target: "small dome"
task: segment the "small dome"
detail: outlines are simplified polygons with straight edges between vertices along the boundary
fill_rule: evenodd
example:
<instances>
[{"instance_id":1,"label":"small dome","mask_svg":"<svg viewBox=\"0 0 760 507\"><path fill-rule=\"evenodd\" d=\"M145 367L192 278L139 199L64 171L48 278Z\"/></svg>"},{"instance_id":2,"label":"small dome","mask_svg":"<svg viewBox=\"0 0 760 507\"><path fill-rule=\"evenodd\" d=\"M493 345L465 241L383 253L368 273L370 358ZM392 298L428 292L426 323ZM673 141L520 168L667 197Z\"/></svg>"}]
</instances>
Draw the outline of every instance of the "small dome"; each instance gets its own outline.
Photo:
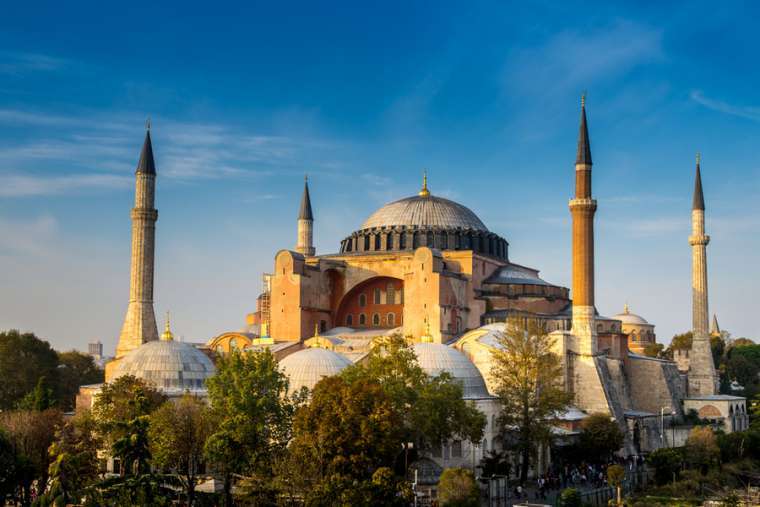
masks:
<instances>
[{"instance_id":1,"label":"small dome","mask_svg":"<svg viewBox=\"0 0 760 507\"><path fill-rule=\"evenodd\" d=\"M486 398L490 396L487 391L483 377L473 363L461 352L446 345L435 343L415 343L413 348L421 368L430 376L435 376L445 371L461 383L463 390L463 398L468 399Z\"/></svg>"},{"instance_id":2,"label":"small dome","mask_svg":"<svg viewBox=\"0 0 760 507\"><path fill-rule=\"evenodd\" d=\"M409 197L387 204L376 211L365 220L360 229L363 230L378 227L403 226L414 226L425 228L455 229L460 228L488 232L487 228L474 212L462 205L444 198L433 196L428 194Z\"/></svg>"},{"instance_id":3,"label":"small dome","mask_svg":"<svg viewBox=\"0 0 760 507\"><path fill-rule=\"evenodd\" d=\"M650 325L647 320L640 316L636 314L631 313L628 305L626 304L623 312L612 317L613 319L622 321L623 324L640 325Z\"/></svg>"},{"instance_id":4,"label":"small dome","mask_svg":"<svg viewBox=\"0 0 760 507\"><path fill-rule=\"evenodd\" d=\"M295 392L306 386L310 391L322 378L337 375L345 368L352 364L350 360L340 354L333 351L317 347L310 347L284 357L279 363L282 370L289 378L290 382L289 392Z\"/></svg>"},{"instance_id":5,"label":"small dome","mask_svg":"<svg viewBox=\"0 0 760 507\"><path fill-rule=\"evenodd\" d=\"M215 374L216 368L210 359L201 351L187 343L170 340L161 340L148 342L126 354L118 363L115 371L114 378L126 375L131 375L151 383L166 393L205 390L205 379Z\"/></svg>"}]
</instances>

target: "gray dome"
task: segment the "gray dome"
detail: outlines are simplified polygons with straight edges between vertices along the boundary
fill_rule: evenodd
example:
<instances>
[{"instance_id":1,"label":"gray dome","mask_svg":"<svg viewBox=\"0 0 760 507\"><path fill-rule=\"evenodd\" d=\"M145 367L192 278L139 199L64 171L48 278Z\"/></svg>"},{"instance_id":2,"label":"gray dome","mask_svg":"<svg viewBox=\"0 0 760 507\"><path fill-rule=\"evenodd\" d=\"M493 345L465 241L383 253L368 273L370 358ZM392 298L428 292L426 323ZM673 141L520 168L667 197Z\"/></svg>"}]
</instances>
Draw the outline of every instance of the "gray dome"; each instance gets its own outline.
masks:
<instances>
[{"instance_id":1,"label":"gray dome","mask_svg":"<svg viewBox=\"0 0 760 507\"><path fill-rule=\"evenodd\" d=\"M429 376L436 376L446 371L463 386L463 398L468 399L486 398L490 397L487 391L484 380L476 366L461 352L446 345L434 343L415 343L413 348L420 366Z\"/></svg>"},{"instance_id":2,"label":"gray dome","mask_svg":"<svg viewBox=\"0 0 760 507\"><path fill-rule=\"evenodd\" d=\"M385 205L373 213L361 226L361 230L381 227L404 226L415 226L423 228L430 228L453 229L460 228L488 232L487 228L479 218L469 209L462 205L444 198L428 195L424 196L418 195L399 200Z\"/></svg>"},{"instance_id":3,"label":"gray dome","mask_svg":"<svg viewBox=\"0 0 760 507\"><path fill-rule=\"evenodd\" d=\"M171 340L160 340L145 343L138 348L129 352L119 361L115 371L114 378L126 375L131 375L149 382L166 393L205 390L205 379L215 374L216 368L210 359L201 351L190 344Z\"/></svg>"},{"instance_id":4,"label":"gray dome","mask_svg":"<svg viewBox=\"0 0 760 507\"><path fill-rule=\"evenodd\" d=\"M304 387L310 390L323 378L339 374L343 369L352 364L350 360L340 354L333 351L317 347L310 347L291 354L279 361L281 369L289 378L290 382L289 391L294 393Z\"/></svg>"}]
</instances>

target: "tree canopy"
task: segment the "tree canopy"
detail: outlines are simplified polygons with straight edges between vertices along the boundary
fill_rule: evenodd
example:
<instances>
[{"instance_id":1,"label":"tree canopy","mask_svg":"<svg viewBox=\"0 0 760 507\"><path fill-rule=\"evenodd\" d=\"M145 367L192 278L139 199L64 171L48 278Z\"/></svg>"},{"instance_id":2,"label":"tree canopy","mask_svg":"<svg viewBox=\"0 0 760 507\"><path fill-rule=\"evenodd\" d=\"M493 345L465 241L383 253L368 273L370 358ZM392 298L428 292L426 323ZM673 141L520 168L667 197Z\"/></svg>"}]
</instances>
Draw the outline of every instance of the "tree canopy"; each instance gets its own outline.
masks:
<instances>
[{"instance_id":1,"label":"tree canopy","mask_svg":"<svg viewBox=\"0 0 760 507\"><path fill-rule=\"evenodd\" d=\"M598 413L586 417L581 423L581 430L579 438L579 449L588 460L594 463L605 463L609 461L614 453L621 449L623 444L624 436L617 423L610 419L610 415Z\"/></svg>"},{"instance_id":2,"label":"tree canopy","mask_svg":"<svg viewBox=\"0 0 760 507\"><path fill-rule=\"evenodd\" d=\"M8 410L14 408L27 394L35 389L41 376L45 378L49 386L57 386L58 376L58 356L48 342L39 339L32 333L21 333L17 330L11 330L6 332L0 332L0 376L3 380L0 384L0 410ZM53 398L57 400L60 392L53 392Z\"/></svg>"}]
</instances>

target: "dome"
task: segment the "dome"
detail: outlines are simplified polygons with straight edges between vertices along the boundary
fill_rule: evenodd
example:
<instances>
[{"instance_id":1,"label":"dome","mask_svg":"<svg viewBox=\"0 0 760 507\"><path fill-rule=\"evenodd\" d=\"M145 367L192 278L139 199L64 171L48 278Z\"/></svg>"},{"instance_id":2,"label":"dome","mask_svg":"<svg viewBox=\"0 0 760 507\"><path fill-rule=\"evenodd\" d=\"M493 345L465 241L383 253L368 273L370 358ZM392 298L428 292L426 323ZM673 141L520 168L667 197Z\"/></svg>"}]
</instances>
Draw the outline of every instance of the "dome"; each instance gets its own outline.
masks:
<instances>
[{"instance_id":1,"label":"dome","mask_svg":"<svg viewBox=\"0 0 760 507\"><path fill-rule=\"evenodd\" d=\"M647 320L640 316L636 314L631 313L627 304L626 303L623 313L618 314L612 317L612 318L616 320L620 320L623 324L638 325L650 325Z\"/></svg>"},{"instance_id":2,"label":"dome","mask_svg":"<svg viewBox=\"0 0 760 507\"><path fill-rule=\"evenodd\" d=\"M289 389L291 393L300 390L303 386L311 390L322 378L339 374L343 369L352 364L350 360L340 354L333 351L317 347L310 347L289 355L279 361L281 369L290 378L290 385Z\"/></svg>"},{"instance_id":3,"label":"dome","mask_svg":"<svg viewBox=\"0 0 760 507\"><path fill-rule=\"evenodd\" d=\"M473 363L461 352L446 345L434 343L415 343L413 348L421 368L430 376L435 376L445 371L461 383L463 390L463 398L468 399L473 399L490 397L487 391L483 377Z\"/></svg>"},{"instance_id":4,"label":"dome","mask_svg":"<svg viewBox=\"0 0 760 507\"><path fill-rule=\"evenodd\" d=\"M117 363L114 378L126 375L131 375L151 383L161 390L168 393L172 392L197 391L205 389L205 380L215 374L216 369L213 363L202 351L187 343L179 342L168 339L146 343L128 353Z\"/></svg>"},{"instance_id":5,"label":"dome","mask_svg":"<svg viewBox=\"0 0 760 507\"><path fill-rule=\"evenodd\" d=\"M487 228L474 212L462 205L447 199L430 195L418 195L399 200L385 205L370 215L361 226L360 230L382 227L405 226L410 227L452 229L467 229L488 232Z\"/></svg>"}]
</instances>

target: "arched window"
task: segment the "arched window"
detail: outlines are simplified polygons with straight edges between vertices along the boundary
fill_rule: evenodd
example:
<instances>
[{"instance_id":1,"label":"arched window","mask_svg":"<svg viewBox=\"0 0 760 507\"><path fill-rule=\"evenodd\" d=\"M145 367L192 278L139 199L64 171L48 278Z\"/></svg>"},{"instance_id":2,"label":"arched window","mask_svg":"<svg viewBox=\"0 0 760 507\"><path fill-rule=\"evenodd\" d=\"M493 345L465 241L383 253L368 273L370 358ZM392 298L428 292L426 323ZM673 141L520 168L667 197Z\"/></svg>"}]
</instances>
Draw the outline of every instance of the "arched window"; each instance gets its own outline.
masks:
<instances>
[{"instance_id":1,"label":"arched window","mask_svg":"<svg viewBox=\"0 0 760 507\"><path fill-rule=\"evenodd\" d=\"M373 292L374 294L374 304L378 305L381 304L381 291L379 288L375 288Z\"/></svg>"},{"instance_id":2,"label":"arched window","mask_svg":"<svg viewBox=\"0 0 760 507\"><path fill-rule=\"evenodd\" d=\"M395 304L395 289L394 284L390 283L387 285L386 292L386 304L392 305Z\"/></svg>"},{"instance_id":3,"label":"arched window","mask_svg":"<svg viewBox=\"0 0 760 507\"><path fill-rule=\"evenodd\" d=\"M372 319L372 325L375 327L379 327L380 325L380 316L378 313L374 313Z\"/></svg>"},{"instance_id":4,"label":"arched window","mask_svg":"<svg viewBox=\"0 0 760 507\"><path fill-rule=\"evenodd\" d=\"M351 327L353 324L353 317L351 314L347 314L349 315L346 315L346 319L345 322L346 326Z\"/></svg>"},{"instance_id":5,"label":"arched window","mask_svg":"<svg viewBox=\"0 0 760 507\"><path fill-rule=\"evenodd\" d=\"M359 316L359 325L362 326L366 326L366 315L363 313L362 312Z\"/></svg>"},{"instance_id":6,"label":"arched window","mask_svg":"<svg viewBox=\"0 0 760 507\"><path fill-rule=\"evenodd\" d=\"M366 295L363 293L359 295L359 306L361 307L365 307L366 305Z\"/></svg>"},{"instance_id":7,"label":"arched window","mask_svg":"<svg viewBox=\"0 0 760 507\"><path fill-rule=\"evenodd\" d=\"M390 327L395 327L395 314L393 313L389 313L388 315L387 313L386 319L387 325Z\"/></svg>"}]
</instances>

